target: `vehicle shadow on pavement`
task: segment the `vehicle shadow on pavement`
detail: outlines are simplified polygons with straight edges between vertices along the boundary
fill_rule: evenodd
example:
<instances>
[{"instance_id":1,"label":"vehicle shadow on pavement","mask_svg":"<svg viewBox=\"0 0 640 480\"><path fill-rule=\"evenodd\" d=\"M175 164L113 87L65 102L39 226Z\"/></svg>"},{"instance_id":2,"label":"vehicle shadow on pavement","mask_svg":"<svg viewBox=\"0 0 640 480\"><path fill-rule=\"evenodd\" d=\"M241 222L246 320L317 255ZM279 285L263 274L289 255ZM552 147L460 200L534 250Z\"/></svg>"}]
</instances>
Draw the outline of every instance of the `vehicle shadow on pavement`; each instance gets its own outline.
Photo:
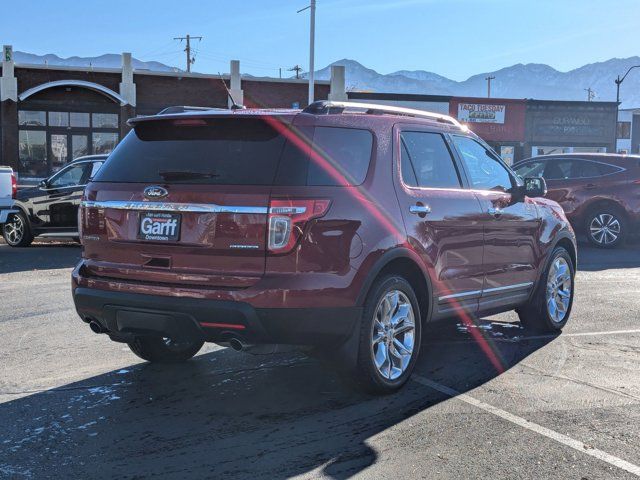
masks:
<instances>
[{"instance_id":1,"label":"vehicle shadow on pavement","mask_svg":"<svg viewBox=\"0 0 640 480\"><path fill-rule=\"evenodd\" d=\"M3 243L0 243L0 273L10 273L26 271L68 268L73 268L79 262L81 255L81 250L80 245L74 242L58 242L54 243L37 243L25 248L13 248Z\"/></svg>"},{"instance_id":2,"label":"vehicle shadow on pavement","mask_svg":"<svg viewBox=\"0 0 640 480\"><path fill-rule=\"evenodd\" d=\"M348 379L342 378L319 362L296 353L257 357L222 349L201 355L186 364L169 366L141 364L0 404L0 422L3 426L0 442L0 475L69 478L92 478L105 477L134 478L158 476L174 478L287 478L295 475L321 473L337 479L347 478L377 462L380 453L368 445L368 439L447 399L445 395L412 380L397 394L376 397L357 391ZM454 325L428 330L415 374L463 392L476 388L500 374L465 329ZM511 325L480 322L479 330L507 370L554 338L522 339L522 330ZM436 426L423 425L421 443L426 443L424 455L435 454L439 435Z\"/></svg>"}]
</instances>

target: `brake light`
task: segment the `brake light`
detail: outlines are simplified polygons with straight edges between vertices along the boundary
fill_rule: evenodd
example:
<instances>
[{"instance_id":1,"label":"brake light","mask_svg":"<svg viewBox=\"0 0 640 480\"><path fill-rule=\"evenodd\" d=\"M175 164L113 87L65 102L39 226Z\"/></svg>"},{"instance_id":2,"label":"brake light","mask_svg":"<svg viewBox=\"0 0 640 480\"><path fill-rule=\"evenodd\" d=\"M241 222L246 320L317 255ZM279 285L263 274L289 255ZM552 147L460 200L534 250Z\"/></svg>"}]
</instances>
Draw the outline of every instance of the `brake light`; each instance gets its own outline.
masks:
<instances>
[{"instance_id":1,"label":"brake light","mask_svg":"<svg viewBox=\"0 0 640 480\"><path fill-rule=\"evenodd\" d=\"M17 185L17 178L15 173L12 173L11 175L12 195L12 199L16 199L17 195L18 186Z\"/></svg>"},{"instance_id":2,"label":"brake light","mask_svg":"<svg viewBox=\"0 0 640 480\"><path fill-rule=\"evenodd\" d=\"M324 216L329 208L331 202L327 199L290 199L286 200L278 199L273 199L270 203L268 221L268 250L273 253L284 253L290 251L296 244L303 234L306 223L310 220Z\"/></svg>"}]
</instances>

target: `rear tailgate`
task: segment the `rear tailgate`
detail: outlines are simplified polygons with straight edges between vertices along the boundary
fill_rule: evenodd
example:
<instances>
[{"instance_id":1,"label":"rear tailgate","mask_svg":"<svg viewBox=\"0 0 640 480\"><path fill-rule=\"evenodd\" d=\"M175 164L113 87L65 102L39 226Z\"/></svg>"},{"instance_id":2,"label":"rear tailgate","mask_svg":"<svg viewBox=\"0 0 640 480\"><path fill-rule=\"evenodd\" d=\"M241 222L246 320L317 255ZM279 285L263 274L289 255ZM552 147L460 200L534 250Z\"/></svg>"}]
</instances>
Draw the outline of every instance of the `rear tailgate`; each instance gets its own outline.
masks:
<instances>
[{"instance_id":1,"label":"rear tailgate","mask_svg":"<svg viewBox=\"0 0 640 480\"><path fill-rule=\"evenodd\" d=\"M128 135L112 154L85 192L84 206L81 210L81 224L86 266L91 275L167 284L238 288L251 286L265 274L267 214L271 189L284 141L269 125L257 118L240 117L201 121L190 124L173 120L145 122Z\"/></svg>"},{"instance_id":2,"label":"rear tailgate","mask_svg":"<svg viewBox=\"0 0 640 480\"><path fill-rule=\"evenodd\" d=\"M0 166L0 205L5 203L12 198L13 187L12 184L12 178L13 170L9 167Z\"/></svg>"}]
</instances>

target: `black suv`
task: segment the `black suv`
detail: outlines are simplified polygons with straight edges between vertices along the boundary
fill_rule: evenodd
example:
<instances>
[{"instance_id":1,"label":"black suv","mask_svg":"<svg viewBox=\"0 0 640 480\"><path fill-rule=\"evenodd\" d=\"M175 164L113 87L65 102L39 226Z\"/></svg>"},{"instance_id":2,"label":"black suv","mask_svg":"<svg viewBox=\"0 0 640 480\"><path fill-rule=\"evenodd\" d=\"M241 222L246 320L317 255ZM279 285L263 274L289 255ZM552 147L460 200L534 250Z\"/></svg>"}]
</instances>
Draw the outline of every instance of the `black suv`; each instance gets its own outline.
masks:
<instances>
[{"instance_id":1,"label":"black suv","mask_svg":"<svg viewBox=\"0 0 640 480\"><path fill-rule=\"evenodd\" d=\"M106 159L108 155L93 155L78 158L47 179L43 180L38 186L18 190L13 209L20 211L10 216L2 229L5 242L12 247L25 247L30 245L36 236L59 237L67 237L78 238L78 227L77 222L78 210L82 194L86 185L98 171Z\"/></svg>"}]
</instances>

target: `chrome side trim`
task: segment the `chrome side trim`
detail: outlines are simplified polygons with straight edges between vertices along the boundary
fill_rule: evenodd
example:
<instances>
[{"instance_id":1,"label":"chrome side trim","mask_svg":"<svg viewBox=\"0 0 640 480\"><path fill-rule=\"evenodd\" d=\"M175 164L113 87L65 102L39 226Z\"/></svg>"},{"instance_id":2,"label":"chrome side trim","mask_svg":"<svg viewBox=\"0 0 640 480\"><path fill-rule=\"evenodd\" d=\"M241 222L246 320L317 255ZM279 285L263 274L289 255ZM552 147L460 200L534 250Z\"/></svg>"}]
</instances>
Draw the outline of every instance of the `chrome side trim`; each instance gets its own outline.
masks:
<instances>
[{"instance_id":1,"label":"chrome side trim","mask_svg":"<svg viewBox=\"0 0 640 480\"><path fill-rule=\"evenodd\" d=\"M247 214L268 214L268 207L252 206L224 206L213 204L201 204L162 202L119 201L82 201L81 206L88 208L110 209L125 210L148 211L182 212L205 213L224 213Z\"/></svg>"},{"instance_id":2,"label":"chrome side trim","mask_svg":"<svg viewBox=\"0 0 640 480\"><path fill-rule=\"evenodd\" d=\"M533 285L533 282L526 282L524 283L516 284L500 287L496 287L487 289L483 289L483 294L485 293L489 293L505 291L511 290L522 289L529 287Z\"/></svg>"},{"instance_id":3,"label":"chrome side trim","mask_svg":"<svg viewBox=\"0 0 640 480\"><path fill-rule=\"evenodd\" d=\"M447 300L450 299L466 297L476 295L482 294L482 290L476 290L474 291L470 291L447 295L439 297L438 298L439 301Z\"/></svg>"},{"instance_id":4,"label":"chrome side trim","mask_svg":"<svg viewBox=\"0 0 640 480\"><path fill-rule=\"evenodd\" d=\"M447 295L438 297L438 301L440 301L457 298L462 298L481 294L498 292L521 289L527 288L532 286L534 282L528 282L524 283L516 284L500 287L496 287L487 289L471 291L462 292L460 293Z\"/></svg>"}]
</instances>

